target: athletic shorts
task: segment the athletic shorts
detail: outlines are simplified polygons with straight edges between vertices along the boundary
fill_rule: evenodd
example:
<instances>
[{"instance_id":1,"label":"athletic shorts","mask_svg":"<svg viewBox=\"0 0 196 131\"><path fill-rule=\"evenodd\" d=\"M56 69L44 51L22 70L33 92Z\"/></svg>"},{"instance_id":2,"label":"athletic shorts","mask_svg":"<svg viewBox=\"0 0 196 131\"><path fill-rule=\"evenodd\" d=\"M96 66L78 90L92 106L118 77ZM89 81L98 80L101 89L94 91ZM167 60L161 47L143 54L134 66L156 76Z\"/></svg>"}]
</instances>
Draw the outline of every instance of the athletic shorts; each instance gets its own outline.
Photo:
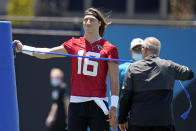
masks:
<instances>
[{"instance_id":1,"label":"athletic shorts","mask_svg":"<svg viewBox=\"0 0 196 131\"><path fill-rule=\"evenodd\" d=\"M68 131L87 131L87 127L91 128L90 129L90 131L109 131L109 122L105 121L108 119L108 116L105 115L100 107L93 101L87 101L89 102L75 103L71 103L69 104L68 117ZM108 107L107 103L105 103L107 107Z\"/></svg>"}]
</instances>

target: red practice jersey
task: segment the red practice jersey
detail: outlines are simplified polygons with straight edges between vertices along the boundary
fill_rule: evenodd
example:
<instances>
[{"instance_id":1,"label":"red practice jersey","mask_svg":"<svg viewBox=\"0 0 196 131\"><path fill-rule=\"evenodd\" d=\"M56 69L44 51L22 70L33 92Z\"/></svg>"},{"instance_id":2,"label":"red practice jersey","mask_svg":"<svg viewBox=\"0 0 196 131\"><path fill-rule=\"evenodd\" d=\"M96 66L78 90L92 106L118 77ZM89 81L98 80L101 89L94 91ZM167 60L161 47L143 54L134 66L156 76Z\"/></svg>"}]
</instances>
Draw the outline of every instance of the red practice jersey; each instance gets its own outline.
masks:
<instances>
[{"instance_id":1,"label":"red practice jersey","mask_svg":"<svg viewBox=\"0 0 196 131\"><path fill-rule=\"evenodd\" d=\"M91 59L78 57L72 57L72 67L71 88L71 94L72 96L91 97L98 97L103 98L101 97L106 97L106 92L107 88L106 85L106 81L108 69L107 61ZM118 59L119 59L118 54L117 48L113 45L111 44L107 41L103 39L101 39L91 44L84 38L86 37L81 37L77 39L73 38L63 43L64 48L66 49L69 54L84 56L99 57Z\"/></svg>"}]
</instances>

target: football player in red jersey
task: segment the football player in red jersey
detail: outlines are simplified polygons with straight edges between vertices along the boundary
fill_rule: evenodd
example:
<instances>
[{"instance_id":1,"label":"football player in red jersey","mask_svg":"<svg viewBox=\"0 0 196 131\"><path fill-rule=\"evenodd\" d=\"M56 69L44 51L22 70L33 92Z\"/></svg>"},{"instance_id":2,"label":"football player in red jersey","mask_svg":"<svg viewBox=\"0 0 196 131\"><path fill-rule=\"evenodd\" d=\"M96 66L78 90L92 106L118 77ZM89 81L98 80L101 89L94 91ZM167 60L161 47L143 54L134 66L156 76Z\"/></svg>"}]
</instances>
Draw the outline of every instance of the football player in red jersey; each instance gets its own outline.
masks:
<instances>
[{"instance_id":1,"label":"football player in red jersey","mask_svg":"<svg viewBox=\"0 0 196 131\"><path fill-rule=\"evenodd\" d=\"M118 100L119 87L118 68L118 62L106 61L90 59L89 58L73 57L72 60L72 66L71 89L71 93L68 118L68 131L86 131L88 125L92 131L109 131L109 123L114 130L117 124L117 118L116 111ZM112 22L107 22L105 18L100 11L94 8L89 8L84 12L83 27L85 32L84 37L77 38L73 38L65 42L60 46L52 48L37 48L24 45L18 40L12 42L17 45L16 51L21 53L20 49L44 52L60 53L67 54L72 54L82 56L100 57L118 59L118 52L116 47L107 41L102 38L104 34L106 27ZM109 110L107 106L106 83L107 72L109 71L110 82L111 92L111 107ZM21 52L41 59L45 59L57 57L62 57L64 56L52 55L44 53L39 53L23 51Z\"/></svg>"}]
</instances>

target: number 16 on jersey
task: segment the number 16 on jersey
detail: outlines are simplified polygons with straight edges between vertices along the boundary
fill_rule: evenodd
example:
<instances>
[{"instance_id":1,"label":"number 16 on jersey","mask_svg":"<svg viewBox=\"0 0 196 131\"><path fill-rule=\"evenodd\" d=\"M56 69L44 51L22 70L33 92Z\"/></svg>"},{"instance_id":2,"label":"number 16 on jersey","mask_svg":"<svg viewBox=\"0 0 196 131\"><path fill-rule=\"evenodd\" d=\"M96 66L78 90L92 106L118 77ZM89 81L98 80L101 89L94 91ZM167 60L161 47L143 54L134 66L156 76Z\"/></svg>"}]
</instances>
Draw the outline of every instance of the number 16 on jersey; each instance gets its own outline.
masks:
<instances>
[{"instance_id":1,"label":"number 16 on jersey","mask_svg":"<svg viewBox=\"0 0 196 131\"><path fill-rule=\"evenodd\" d=\"M98 64L98 62L89 60L88 58L84 58L83 70L82 67L82 58L80 57L78 57L78 72L76 73L80 74L83 73L84 75L93 76L97 76ZM96 57L100 57L100 54L98 53L92 52L88 52L87 51L86 56ZM94 66L93 67L93 71L88 71L87 69L88 65ZM78 53L79 56L83 56L84 52L83 50L79 50ZM82 70L83 72L80 71Z\"/></svg>"}]
</instances>

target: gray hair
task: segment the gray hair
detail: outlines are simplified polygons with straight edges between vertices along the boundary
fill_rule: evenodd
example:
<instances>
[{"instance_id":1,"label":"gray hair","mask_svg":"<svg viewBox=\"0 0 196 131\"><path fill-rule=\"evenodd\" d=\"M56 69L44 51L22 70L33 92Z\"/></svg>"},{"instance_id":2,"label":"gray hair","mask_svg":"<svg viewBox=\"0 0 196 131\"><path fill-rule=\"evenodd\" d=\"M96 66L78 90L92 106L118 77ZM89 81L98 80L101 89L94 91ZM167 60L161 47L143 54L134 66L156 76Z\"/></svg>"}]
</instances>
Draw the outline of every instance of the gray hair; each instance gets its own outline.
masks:
<instances>
[{"instance_id":1,"label":"gray hair","mask_svg":"<svg viewBox=\"0 0 196 131\"><path fill-rule=\"evenodd\" d=\"M145 47L146 45L147 50L153 54L154 55L159 56L160 51L161 47L161 43L160 42L160 46L158 46L154 45L149 42L146 42L145 40L144 45Z\"/></svg>"}]
</instances>

